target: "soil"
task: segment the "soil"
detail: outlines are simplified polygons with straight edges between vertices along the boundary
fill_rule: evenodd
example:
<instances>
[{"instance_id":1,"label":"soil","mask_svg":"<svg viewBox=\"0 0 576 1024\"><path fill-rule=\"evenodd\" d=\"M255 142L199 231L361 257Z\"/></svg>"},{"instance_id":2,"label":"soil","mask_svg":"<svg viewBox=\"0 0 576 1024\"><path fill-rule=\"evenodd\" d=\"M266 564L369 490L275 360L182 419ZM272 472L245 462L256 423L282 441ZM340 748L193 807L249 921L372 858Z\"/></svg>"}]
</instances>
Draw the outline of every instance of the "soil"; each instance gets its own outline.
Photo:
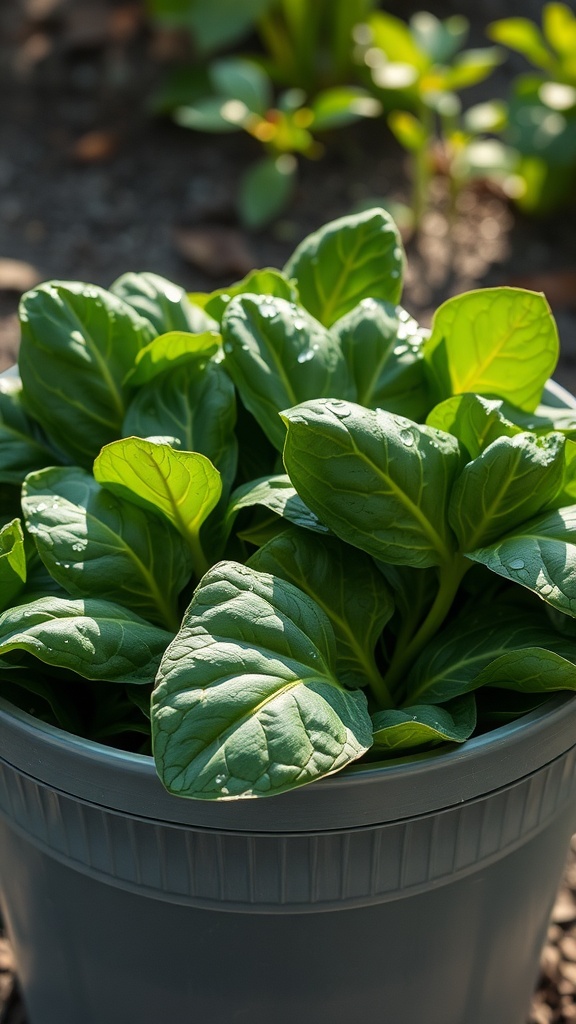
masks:
<instances>
[{"instance_id":1,"label":"soil","mask_svg":"<svg viewBox=\"0 0 576 1024\"><path fill-rule=\"evenodd\" d=\"M210 136L188 132L150 113L150 101L170 66L177 59L190 59L189 44L181 35L149 28L140 0L15 0L0 6L0 334L0 370L16 361L19 335L17 308L20 295L39 281L52 278L83 280L106 286L127 270L151 270L192 290L212 290L242 276L254 266L282 266L299 240L325 222L374 201L408 201L409 191L403 157L379 121L363 123L327 139L324 160L303 162L293 203L279 222L264 232L248 233L238 223L235 204L238 176L260 154L257 144L243 135ZM539 222L520 216L496 190L480 185L461 194L454 217L447 213L447 183L439 176L419 233L405 238L409 264L403 305L426 326L435 308L447 297L477 286L513 284L545 291L558 322L562 353L555 379L576 391L576 209ZM556 907L542 963L542 978L528 1024L565 1024L576 1019L576 853L572 855ZM3 1024L26 1024L13 979L7 940L0 940L0 1019ZM399 3L399 13L405 17L408 5ZM481 26L472 24L478 43ZM439 4L426 6L443 15Z\"/></svg>"}]
</instances>

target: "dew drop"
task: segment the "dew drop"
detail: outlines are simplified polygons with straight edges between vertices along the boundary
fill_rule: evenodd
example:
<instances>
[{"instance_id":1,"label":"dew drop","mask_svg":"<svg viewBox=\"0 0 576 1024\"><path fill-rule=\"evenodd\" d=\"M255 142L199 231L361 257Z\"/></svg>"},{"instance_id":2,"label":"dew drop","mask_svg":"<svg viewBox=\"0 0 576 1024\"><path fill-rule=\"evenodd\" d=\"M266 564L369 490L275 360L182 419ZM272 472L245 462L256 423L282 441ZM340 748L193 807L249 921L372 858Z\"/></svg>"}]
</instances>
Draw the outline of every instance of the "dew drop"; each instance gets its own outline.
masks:
<instances>
[{"instance_id":1,"label":"dew drop","mask_svg":"<svg viewBox=\"0 0 576 1024\"><path fill-rule=\"evenodd\" d=\"M83 546L82 543L78 542L79 543L74 543L72 546L72 550L76 552L79 552L83 550Z\"/></svg>"},{"instance_id":2,"label":"dew drop","mask_svg":"<svg viewBox=\"0 0 576 1024\"><path fill-rule=\"evenodd\" d=\"M395 356L399 356L405 354L409 350L407 344L400 344L395 347L393 351Z\"/></svg>"},{"instance_id":3,"label":"dew drop","mask_svg":"<svg viewBox=\"0 0 576 1024\"><path fill-rule=\"evenodd\" d=\"M45 502L41 502L36 506L36 510L37 512L41 512L45 510L47 508L47 504Z\"/></svg>"},{"instance_id":4,"label":"dew drop","mask_svg":"<svg viewBox=\"0 0 576 1024\"><path fill-rule=\"evenodd\" d=\"M232 352L234 348L233 344L232 342L228 340L224 342L223 347L224 352L228 354Z\"/></svg>"},{"instance_id":5,"label":"dew drop","mask_svg":"<svg viewBox=\"0 0 576 1024\"><path fill-rule=\"evenodd\" d=\"M413 446L415 442L413 434L410 430L405 429L400 431L400 439L405 446L409 447Z\"/></svg>"},{"instance_id":6,"label":"dew drop","mask_svg":"<svg viewBox=\"0 0 576 1024\"><path fill-rule=\"evenodd\" d=\"M304 350L298 355L297 360L298 363L301 364L308 362L314 358L315 353L313 348L309 348Z\"/></svg>"},{"instance_id":7,"label":"dew drop","mask_svg":"<svg viewBox=\"0 0 576 1024\"><path fill-rule=\"evenodd\" d=\"M222 786L223 784L226 780L226 778L225 774L219 774L215 776L215 784L218 786Z\"/></svg>"},{"instance_id":8,"label":"dew drop","mask_svg":"<svg viewBox=\"0 0 576 1024\"><path fill-rule=\"evenodd\" d=\"M525 563L523 559L519 558L516 558L511 560L508 564L508 568L512 570L517 570L515 571L521 570L525 568Z\"/></svg>"},{"instance_id":9,"label":"dew drop","mask_svg":"<svg viewBox=\"0 0 576 1024\"><path fill-rule=\"evenodd\" d=\"M294 329L298 331L303 330L305 326L305 324L303 320L299 318L298 318L294 320L293 325Z\"/></svg>"}]
</instances>

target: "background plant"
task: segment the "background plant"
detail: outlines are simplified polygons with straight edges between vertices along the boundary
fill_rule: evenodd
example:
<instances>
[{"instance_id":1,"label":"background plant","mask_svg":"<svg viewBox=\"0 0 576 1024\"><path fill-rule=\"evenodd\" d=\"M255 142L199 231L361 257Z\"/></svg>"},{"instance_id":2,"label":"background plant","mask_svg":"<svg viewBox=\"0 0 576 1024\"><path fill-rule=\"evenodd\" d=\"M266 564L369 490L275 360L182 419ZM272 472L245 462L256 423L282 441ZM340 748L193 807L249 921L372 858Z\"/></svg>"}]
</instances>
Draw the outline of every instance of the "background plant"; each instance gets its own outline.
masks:
<instances>
[{"instance_id":1,"label":"background plant","mask_svg":"<svg viewBox=\"0 0 576 1024\"><path fill-rule=\"evenodd\" d=\"M514 171L520 183L516 197L521 208L529 212L547 213L573 199L576 164L576 15L566 4L552 2L543 5L541 28L527 18L505 18L491 24L487 30L493 40L521 54L536 71L517 75L512 84L503 127L504 139L516 155Z\"/></svg>"},{"instance_id":2,"label":"background plant","mask_svg":"<svg viewBox=\"0 0 576 1024\"><path fill-rule=\"evenodd\" d=\"M383 11L376 11L363 23L354 29L357 58L368 71L370 80L388 112L388 123L394 135L411 156L412 206L414 219L417 225L430 198L430 184L440 151L443 165L456 189L462 180L472 176L474 167L482 163L479 143L481 133L472 119L463 121L460 92L485 80L501 60L498 48L463 49L470 28L467 20L458 14L442 21L430 12L420 11L407 22ZM475 155L466 159L466 150L474 142Z\"/></svg>"}]
</instances>

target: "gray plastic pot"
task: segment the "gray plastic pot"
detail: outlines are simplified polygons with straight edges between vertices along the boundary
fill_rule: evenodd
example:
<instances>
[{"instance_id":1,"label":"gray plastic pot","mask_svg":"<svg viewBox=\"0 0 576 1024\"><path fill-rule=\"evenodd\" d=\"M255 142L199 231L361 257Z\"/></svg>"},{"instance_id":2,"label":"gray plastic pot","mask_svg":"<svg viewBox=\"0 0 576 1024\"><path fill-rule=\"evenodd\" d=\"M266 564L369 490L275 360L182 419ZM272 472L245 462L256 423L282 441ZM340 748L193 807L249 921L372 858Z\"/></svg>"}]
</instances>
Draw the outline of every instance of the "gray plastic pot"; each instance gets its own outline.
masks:
<instances>
[{"instance_id":1,"label":"gray plastic pot","mask_svg":"<svg viewBox=\"0 0 576 1024\"><path fill-rule=\"evenodd\" d=\"M576 828L576 697L560 696L529 715L440 756L345 772L277 798L210 804L171 797L159 784L151 758L116 751L63 733L0 701L0 909L14 947L30 1024L231 1024L305 1024L324 1019L336 1024L369 1020L392 1024L524 1024L549 917L571 835Z\"/></svg>"}]
</instances>

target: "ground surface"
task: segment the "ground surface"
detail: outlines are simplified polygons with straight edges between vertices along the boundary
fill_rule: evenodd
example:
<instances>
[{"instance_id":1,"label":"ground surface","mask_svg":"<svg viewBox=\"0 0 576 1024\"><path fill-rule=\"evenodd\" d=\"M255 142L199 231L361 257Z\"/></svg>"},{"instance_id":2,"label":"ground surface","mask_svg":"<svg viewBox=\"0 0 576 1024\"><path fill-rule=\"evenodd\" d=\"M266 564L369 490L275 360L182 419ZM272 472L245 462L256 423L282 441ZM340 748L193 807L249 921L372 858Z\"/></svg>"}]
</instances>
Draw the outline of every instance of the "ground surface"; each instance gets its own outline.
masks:
<instances>
[{"instance_id":1,"label":"ground surface","mask_svg":"<svg viewBox=\"0 0 576 1024\"><path fill-rule=\"evenodd\" d=\"M239 228L234 203L238 174L259 154L255 144L241 136L214 137L187 133L162 120L149 118L146 101L161 80L167 63L181 50L182 40L147 29L139 3L126 0L9 0L0 9L0 370L16 360L18 343L18 295L39 281L51 278L84 280L106 286L126 270L152 270L192 290L211 289L241 277L253 266L282 266L296 244L311 230L375 197L406 199L408 192L402 158L379 122L365 124L328 140L330 152L324 161L304 163L293 205L279 224L265 232L250 235ZM572 211L540 225L517 216L496 193L480 188L462 195L454 223L445 216L445 187L440 180L420 234L406 241L410 262L403 305L427 325L436 306L452 294L481 285L518 284L545 291L557 317L563 349L556 379L576 390L576 213ZM542 964L542 982L533 1006L530 1024L565 1024L576 1019L576 866L572 858L556 908ZM16 991L12 996L12 968L8 944L0 939L0 1012L2 1024L26 1024Z\"/></svg>"}]
</instances>

